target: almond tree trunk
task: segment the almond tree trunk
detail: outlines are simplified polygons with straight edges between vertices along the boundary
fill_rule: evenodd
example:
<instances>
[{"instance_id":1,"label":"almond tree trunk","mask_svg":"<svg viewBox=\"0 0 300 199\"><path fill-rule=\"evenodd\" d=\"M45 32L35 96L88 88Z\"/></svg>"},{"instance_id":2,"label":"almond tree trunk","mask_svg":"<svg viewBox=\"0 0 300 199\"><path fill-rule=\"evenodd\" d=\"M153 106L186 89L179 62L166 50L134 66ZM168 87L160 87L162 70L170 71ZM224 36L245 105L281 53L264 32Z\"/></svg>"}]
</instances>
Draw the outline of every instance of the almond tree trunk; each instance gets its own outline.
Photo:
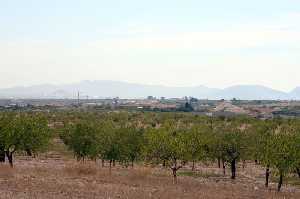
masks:
<instances>
[{"instance_id":1,"label":"almond tree trunk","mask_svg":"<svg viewBox=\"0 0 300 199\"><path fill-rule=\"evenodd\" d=\"M165 169L166 165L166 160L163 160L163 166Z\"/></svg>"},{"instance_id":2,"label":"almond tree trunk","mask_svg":"<svg viewBox=\"0 0 300 199\"><path fill-rule=\"evenodd\" d=\"M6 155L8 159L10 166L13 167L13 153L8 151L6 151Z\"/></svg>"},{"instance_id":3,"label":"almond tree trunk","mask_svg":"<svg viewBox=\"0 0 300 199\"><path fill-rule=\"evenodd\" d=\"M6 162L5 161L5 153L4 149L1 148L0 151L0 163Z\"/></svg>"},{"instance_id":4,"label":"almond tree trunk","mask_svg":"<svg viewBox=\"0 0 300 199\"><path fill-rule=\"evenodd\" d=\"M223 174L225 177L226 173L226 169L225 162L223 159L222 164L223 170Z\"/></svg>"},{"instance_id":5,"label":"almond tree trunk","mask_svg":"<svg viewBox=\"0 0 300 199\"><path fill-rule=\"evenodd\" d=\"M297 166L296 171L297 172L299 179L300 177L300 168L298 167Z\"/></svg>"},{"instance_id":6,"label":"almond tree trunk","mask_svg":"<svg viewBox=\"0 0 300 199\"><path fill-rule=\"evenodd\" d=\"M173 183L176 184L177 184L177 169L176 168L172 168L173 178Z\"/></svg>"},{"instance_id":7,"label":"almond tree trunk","mask_svg":"<svg viewBox=\"0 0 300 199\"><path fill-rule=\"evenodd\" d=\"M280 175L278 184L278 188L277 191L280 192L283 182L283 175L282 171L280 171Z\"/></svg>"},{"instance_id":8,"label":"almond tree trunk","mask_svg":"<svg viewBox=\"0 0 300 199\"><path fill-rule=\"evenodd\" d=\"M174 162L172 167L171 168L173 176L173 183L176 184L177 184L177 171L181 168L183 167L181 166L177 166L177 159L174 159Z\"/></svg>"},{"instance_id":9,"label":"almond tree trunk","mask_svg":"<svg viewBox=\"0 0 300 199\"><path fill-rule=\"evenodd\" d=\"M235 179L236 177L236 159L233 159L231 162L231 170L232 176L231 174L231 179Z\"/></svg>"},{"instance_id":10,"label":"almond tree trunk","mask_svg":"<svg viewBox=\"0 0 300 199\"><path fill-rule=\"evenodd\" d=\"M32 154L32 151L30 149L26 149L26 153L28 157L29 155L31 158Z\"/></svg>"},{"instance_id":11,"label":"almond tree trunk","mask_svg":"<svg viewBox=\"0 0 300 199\"><path fill-rule=\"evenodd\" d=\"M112 166L112 162L114 161L110 160L109 165L109 175L111 175Z\"/></svg>"},{"instance_id":12,"label":"almond tree trunk","mask_svg":"<svg viewBox=\"0 0 300 199\"><path fill-rule=\"evenodd\" d=\"M269 183L270 170L269 165L267 165L266 170L265 176L266 180L265 183L265 187L268 187Z\"/></svg>"},{"instance_id":13,"label":"almond tree trunk","mask_svg":"<svg viewBox=\"0 0 300 199\"><path fill-rule=\"evenodd\" d=\"M196 170L195 169L195 160L193 160L192 163L192 171Z\"/></svg>"}]
</instances>

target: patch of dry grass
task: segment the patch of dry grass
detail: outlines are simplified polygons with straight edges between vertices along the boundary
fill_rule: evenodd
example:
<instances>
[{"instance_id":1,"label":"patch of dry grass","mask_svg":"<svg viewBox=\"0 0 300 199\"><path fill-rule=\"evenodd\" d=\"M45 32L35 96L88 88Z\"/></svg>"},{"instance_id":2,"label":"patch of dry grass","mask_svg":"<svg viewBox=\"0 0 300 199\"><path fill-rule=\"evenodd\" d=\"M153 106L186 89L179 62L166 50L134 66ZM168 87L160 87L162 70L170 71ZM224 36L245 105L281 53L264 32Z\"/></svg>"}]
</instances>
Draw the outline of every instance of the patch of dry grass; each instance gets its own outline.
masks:
<instances>
[{"instance_id":1,"label":"patch of dry grass","mask_svg":"<svg viewBox=\"0 0 300 199\"><path fill-rule=\"evenodd\" d=\"M97 175L98 169L95 164L89 163L82 163L76 162L78 163L69 164L65 167L63 172L64 172L69 175L73 176L84 175Z\"/></svg>"},{"instance_id":2,"label":"patch of dry grass","mask_svg":"<svg viewBox=\"0 0 300 199\"><path fill-rule=\"evenodd\" d=\"M79 163L74 160L54 159L40 160L31 159L33 160L17 160L16 166L13 170L6 166L0 165L0 198L53 198L57 199L66 198L159 198L163 199L170 198L174 199L189 198L221 199L230 198L300 198L300 193L298 189L284 188L282 193L275 192L275 186L269 190L265 189L263 185L241 177L232 182L229 178L218 178L218 180L207 178L201 176L193 177L186 175L178 177L178 184L174 185L172 179L171 173L169 169L153 168L140 165L133 168L123 168L119 166L112 168L111 175L108 167L103 168L94 162ZM200 171L205 169L198 168Z\"/></svg>"},{"instance_id":3,"label":"patch of dry grass","mask_svg":"<svg viewBox=\"0 0 300 199\"><path fill-rule=\"evenodd\" d=\"M0 178L2 179L11 178L15 175L12 173L14 173L13 169L8 165L7 165L0 163Z\"/></svg>"}]
</instances>

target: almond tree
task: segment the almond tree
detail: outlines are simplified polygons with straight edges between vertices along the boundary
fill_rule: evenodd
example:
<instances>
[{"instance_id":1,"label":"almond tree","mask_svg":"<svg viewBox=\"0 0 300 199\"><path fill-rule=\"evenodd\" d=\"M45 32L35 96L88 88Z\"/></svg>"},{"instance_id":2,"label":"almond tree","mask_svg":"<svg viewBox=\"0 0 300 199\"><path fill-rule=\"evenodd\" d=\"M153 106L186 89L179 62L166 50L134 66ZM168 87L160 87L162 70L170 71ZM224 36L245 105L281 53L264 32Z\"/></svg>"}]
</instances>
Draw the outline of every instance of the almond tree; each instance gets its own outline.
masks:
<instances>
[{"instance_id":1,"label":"almond tree","mask_svg":"<svg viewBox=\"0 0 300 199\"><path fill-rule=\"evenodd\" d=\"M18 114L11 118L5 126L2 132L3 132L2 138L3 142L4 150L9 162L10 166L13 167L13 156L16 151L25 151L28 155L32 155L41 150L45 149L49 142L50 138L50 134L47 120L39 115L22 114Z\"/></svg>"},{"instance_id":2,"label":"almond tree","mask_svg":"<svg viewBox=\"0 0 300 199\"><path fill-rule=\"evenodd\" d=\"M277 128L272 136L272 141L271 139L272 144L271 159L271 165L278 170L277 171L276 173L279 177L278 186L278 191L280 191L283 183L284 177L290 172L294 169L294 165L297 160L295 158L295 151L300 149L298 148L300 144L294 141L296 140L295 133L293 127L292 127L287 124L282 124Z\"/></svg>"},{"instance_id":3,"label":"almond tree","mask_svg":"<svg viewBox=\"0 0 300 199\"><path fill-rule=\"evenodd\" d=\"M292 119L292 124L294 132L294 141L291 143L295 146L293 147L294 149L293 153L294 159L294 165L295 171L300 179L300 124L299 119L294 119L293 121Z\"/></svg>"},{"instance_id":4,"label":"almond tree","mask_svg":"<svg viewBox=\"0 0 300 199\"><path fill-rule=\"evenodd\" d=\"M192 161L192 171L196 170L195 169L195 163L198 161L204 160L204 159L208 158L208 153L209 151L208 146L210 133L210 129L207 126L203 125L198 125L191 128L192 129L187 129L183 134L183 139L185 150L187 160Z\"/></svg>"},{"instance_id":5,"label":"almond tree","mask_svg":"<svg viewBox=\"0 0 300 199\"><path fill-rule=\"evenodd\" d=\"M247 145L245 141L246 139L246 132L241 127L241 123L233 119L227 120L220 121L220 122L216 128L213 133L213 138L211 142L210 149L210 153L217 158L221 158L223 162L224 175L225 173L225 164L229 164L231 169L231 178L234 179L236 178L236 166L238 162L244 154L247 149Z\"/></svg>"},{"instance_id":6,"label":"almond tree","mask_svg":"<svg viewBox=\"0 0 300 199\"><path fill-rule=\"evenodd\" d=\"M177 183L177 171L182 168L183 164L178 161L186 159L185 154L186 145L185 147L182 135L180 131L168 128L161 128L159 129L152 129L146 133L146 137L145 156L148 161L155 161L155 163L160 163L162 162L171 169L174 181L174 183Z\"/></svg>"},{"instance_id":7,"label":"almond tree","mask_svg":"<svg viewBox=\"0 0 300 199\"><path fill-rule=\"evenodd\" d=\"M295 160L294 165L296 172L297 173L299 178L300 178L300 134L298 131L294 141L294 146L295 144L294 151L294 158Z\"/></svg>"},{"instance_id":8,"label":"almond tree","mask_svg":"<svg viewBox=\"0 0 300 199\"><path fill-rule=\"evenodd\" d=\"M68 125L65 130L65 131L62 132L62 136L61 136L63 139L65 144L67 144L68 148L72 150L78 161L82 160L84 162L85 158L96 159L98 155L98 141L97 128L92 122L82 121L80 123Z\"/></svg>"},{"instance_id":9,"label":"almond tree","mask_svg":"<svg viewBox=\"0 0 300 199\"><path fill-rule=\"evenodd\" d=\"M292 123L287 120L278 119L274 120L257 122L255 128L256 132L251 136L254 141L252 144L253 157L257 160L259 160L259 163L266 167L265 178L265 186L268 187L269 183L270 170L273 169L275 175L279 176L278 185L278 191L280 191L283 183L284 177L290 173L294 169L296 164L297 164L299 151L300 148L297 136L297 132Z\"/></svg>"},{"instance_id":10,"label":"almond tree","mask_svg":"<svg viewBox=\"0 0 300 199\"><path fill-rule=\"evenodd\" d=\"M240 159L242 150L243 150L241 143L241 139L243 139L241 132L232 130L231 131L225 132L223 138L224 143L223 147L224 160L230 165L231 169L231 178L234 179L236 178L236 166L238 162Z\"/></svg>"},{"instance_id":11,"label":"almond tree","mask_svg":"<svg viewBox=\"0 0 300 199\"><path fill-rule=\"evenodd\" d=\"M120 160L118 161L124 162L126 166L127 166L130 161L132 167L134 166L134 162L139 158L140 158L142 150L142 145L144 144L143 135L143 131L135 128L136 127L128 127L124 128L125 127L118 129L117 132L119 138L119 142L118 144L120 148Z\"/></svg>"},{"instance_id":12,"label":"almond tree","mask_svg":"<svg viewBox=\"0 0 300 199\"><path fill-rule=\"evenodd\" d=\"M3 113L0 116L0 161L1 163L5 162L5 131L7 127L7 126L11 120L12 118L7 115L9 114Z\"/></svg>"},{"instance_id":13,"label":"almond tree","mask_svg":"<svg viewBox=\"0 0 300 199\"><path fill-rule=\"evenodd\" d=\"M253 160L257 161L265 167L265 186L268 187L269 183L270 172L272 160L273 146L272 140L273 138L273 134L276 129L278 125L277 123L271 120L268 120L264 121L258 121L254 124L249 132L250 135L251 133L250 140L251 144L250 147L251 155Z\"/></svg>"}]
</instances>

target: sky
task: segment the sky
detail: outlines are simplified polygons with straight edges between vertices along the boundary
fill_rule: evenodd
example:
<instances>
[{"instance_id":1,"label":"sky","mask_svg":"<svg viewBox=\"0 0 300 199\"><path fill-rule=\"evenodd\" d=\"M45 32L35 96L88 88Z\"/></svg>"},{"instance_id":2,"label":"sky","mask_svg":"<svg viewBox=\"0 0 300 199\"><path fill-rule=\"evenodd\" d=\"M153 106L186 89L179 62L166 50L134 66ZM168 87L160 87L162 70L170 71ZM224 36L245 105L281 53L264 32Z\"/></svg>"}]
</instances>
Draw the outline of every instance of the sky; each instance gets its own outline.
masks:
<instances>
[{"instance_id":1,"label":"sky","mask_svg":"<svg viewBox=\"0 0 300 199\"><path fill-rule=\"evenodd\" d=\"M155 84L171 86L188 86L205 85L210 87L223 88L234 85L249 84L262 85L285 91L289 91L300 85L300 0L253 0L249 1L231 0L131 0L0 0L0 88L51 83L56 84L70 83L85 80L114 80L147 84Z\"/></svg>"}]
</instances>

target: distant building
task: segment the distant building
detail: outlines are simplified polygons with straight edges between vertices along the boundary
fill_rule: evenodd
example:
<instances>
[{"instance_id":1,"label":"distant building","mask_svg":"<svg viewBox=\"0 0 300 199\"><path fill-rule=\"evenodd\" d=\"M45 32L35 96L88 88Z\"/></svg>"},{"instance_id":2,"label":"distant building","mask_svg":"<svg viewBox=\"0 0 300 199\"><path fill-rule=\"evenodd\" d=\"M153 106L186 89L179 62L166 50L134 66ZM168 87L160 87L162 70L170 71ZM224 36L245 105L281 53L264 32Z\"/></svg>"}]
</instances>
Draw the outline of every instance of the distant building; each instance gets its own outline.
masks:
<instances>
[{"instance_id":1,"label":"distant building","mask_svg":"<svg viewBox=\"0 0 300 199\"><path fill-rule=\"evenodd\" d=\"M153 96L148 96L147 99L150 100L154 100L157 99Z\"/></svg>"},{"instance_id":2,"label":"distant building","mask_svg":"<svg viewBox=\"0 0 300 199\"><path fill-rule=\"evenodd\" d=\"M213 111L213 115L216 116L224 116L241 115L248 115L249 113L250 112L246 110L241 107L231 104L231 102L224 101L217 105L217 106Z\"/></svg>"}]
</instances>

